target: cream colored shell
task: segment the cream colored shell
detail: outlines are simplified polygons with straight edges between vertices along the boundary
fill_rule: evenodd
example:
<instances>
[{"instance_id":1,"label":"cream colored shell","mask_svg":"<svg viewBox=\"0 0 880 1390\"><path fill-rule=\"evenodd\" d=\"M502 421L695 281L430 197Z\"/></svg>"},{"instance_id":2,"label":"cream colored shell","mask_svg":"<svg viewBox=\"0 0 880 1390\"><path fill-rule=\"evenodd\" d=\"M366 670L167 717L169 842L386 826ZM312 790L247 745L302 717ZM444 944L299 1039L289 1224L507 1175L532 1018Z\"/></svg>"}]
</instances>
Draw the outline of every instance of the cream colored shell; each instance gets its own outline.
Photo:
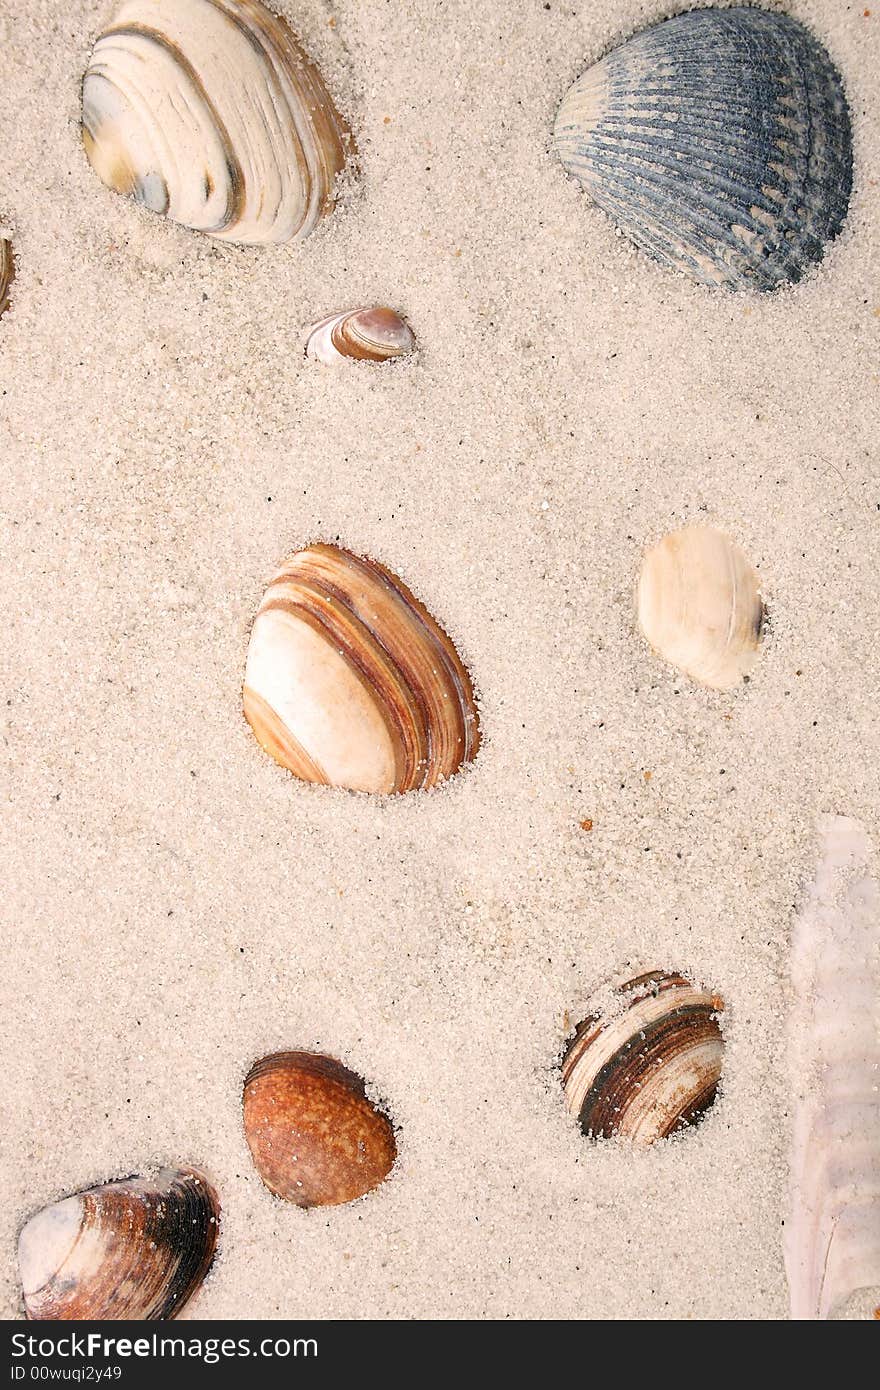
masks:
<instances>
[{"instance_id":1,"label":"cream colored shell","mask_svg":"<svg viewBox=\"0 0 880 1390\"><path fill-rule=\"evenodd\" d=\"M285 22L257 0L125 0L95 45L83 82L83 138L87 154L98 175L111 188L184 225L230 241L252 244L285 242L306 237L333 205L334 185L352 145L349 130L338 113L318 71Z\"/></svg>"},{"instance_id":2,"label":"cream colored shell","mask_svg":"<svg viewBox=\"0 0 880 1390\"><path fill-rule=\"evenodd\" d=\"M699 683L718 690L736 687L752 670L757 658L764 614L759 576L740 547L726 535L712 528L693 526L669 534L645 554L638 583L637 606L639 627L656 653Z\"/></svg>"}]
</instances>

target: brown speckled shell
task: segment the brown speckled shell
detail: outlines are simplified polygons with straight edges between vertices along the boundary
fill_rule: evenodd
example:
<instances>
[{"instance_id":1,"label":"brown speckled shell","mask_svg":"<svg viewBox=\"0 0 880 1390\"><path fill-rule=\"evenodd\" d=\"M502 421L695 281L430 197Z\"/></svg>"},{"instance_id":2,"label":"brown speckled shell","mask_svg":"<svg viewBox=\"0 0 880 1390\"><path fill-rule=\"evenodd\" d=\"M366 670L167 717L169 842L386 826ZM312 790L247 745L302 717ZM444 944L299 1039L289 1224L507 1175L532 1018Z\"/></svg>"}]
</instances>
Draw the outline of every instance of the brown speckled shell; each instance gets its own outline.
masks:
<instances>
[{"instance_id":1,"label":"brown speckled shell","mask_svg":"<svg viewBox=\"0 0 880 1390\"><path fill-rule=\"evenodd\" d=\"M254 1064L244 1084L243 1117L245 1135L260 1177L272 1193L301 1207L343 1204L365 1195L385 1179L396 1161L396 1145L391 1123L366 1097L363 1080L332 1057L299 1051L270 1054Z\"/></svg>"}]
</instances>

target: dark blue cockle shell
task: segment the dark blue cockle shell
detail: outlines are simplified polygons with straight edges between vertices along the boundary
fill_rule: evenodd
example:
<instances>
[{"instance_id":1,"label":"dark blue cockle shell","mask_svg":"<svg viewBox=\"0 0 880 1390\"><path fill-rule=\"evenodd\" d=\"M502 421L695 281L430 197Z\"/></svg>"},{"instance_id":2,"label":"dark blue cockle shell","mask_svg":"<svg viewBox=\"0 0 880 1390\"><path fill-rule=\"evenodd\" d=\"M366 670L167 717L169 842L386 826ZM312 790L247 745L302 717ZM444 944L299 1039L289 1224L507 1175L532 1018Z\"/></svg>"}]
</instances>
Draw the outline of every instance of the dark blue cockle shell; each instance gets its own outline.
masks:
<instances>
[{"instance_id":1,"label":"dark blue cockle shell","mask_svg":"<svg viewBox=\"0 0 880 1390\"><path fill-rule=\"evenodd\" d=\"M559 107L552 144L565 166L634 243L658 259L707 284L766 291L800 279L809 266L822 258L825 244L840 232L847 212L852 180L851 123L841 79L824 48L803 25L787 16L752 8L696 10L659 23L606 55L573 84Z\"/></svg>"}]
</instances>

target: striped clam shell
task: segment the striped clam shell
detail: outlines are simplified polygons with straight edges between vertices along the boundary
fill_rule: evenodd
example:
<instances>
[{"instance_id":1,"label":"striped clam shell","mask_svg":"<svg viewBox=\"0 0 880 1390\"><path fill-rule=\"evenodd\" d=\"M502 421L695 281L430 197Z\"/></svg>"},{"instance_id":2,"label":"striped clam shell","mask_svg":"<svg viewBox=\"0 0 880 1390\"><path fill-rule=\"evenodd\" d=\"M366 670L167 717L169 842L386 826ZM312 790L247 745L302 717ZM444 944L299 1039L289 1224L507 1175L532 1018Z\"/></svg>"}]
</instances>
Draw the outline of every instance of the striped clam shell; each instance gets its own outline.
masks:
<instances>
[{"instance_id":1,"label":"striped clam shell","mask_svg":"<svg viewBox=\"0 0 880 1390\"><path fill-rule=\"evenodd\" d=\"M0 232L0 316L8 309L10 288L14 278L15 268L13 250L11 241Z\"/></svg>"},{"instance_id":2,"label":"striped clam shell","mask_svg":"<svg viewBox=\"0 0 880 1390\"><path fill-rule=\"evenodd\" d=\"M415 346L414 334L405 320L393 310L384 306L340 312L329 316L312 325L308 331L306 343L306 355L328 365L348 359L373 362L383 362L411 353Z\"/></svg>"},{"instance_id":3,"label":"striped clam shell","mask_svg":"<svg viewBox=\"0 0 880 1390\"><path fill-rule=\"evenodd\" d=\"M344 1204L363 1196L386 1179L396 1160L396 1143L391 1122L367 1097L363 1080L334 1058L309 1052L296 1051L271 1054L254 1064L244 1084L243 1121L246 1139L262 1181L275 1195L302 1207Z\"/></svg>"},{"instance_id":4,"label":"striped clam shell","mask_svg":"<svg viewBox=\"0 0 880 1390\"><path fill-rule=\"evenodd\" d=\"M783 1232L793 1320L880 1319L880 880L875 849L862 823L840 815L821 818L819 870L793 927L791 970L794 988L791 1035L796 1094L791 1174L791 1210Z\"/></svg>"},{"instance_id":5,"label":"striped clam shell","mask_svg":"<svg viewBox=\"0 0 880 1390\"><path fill-rule=\"evenodd\" d=\"M721 1000L677 974L658 970L646 973L619 986L616 993L626 1006L612 1018L593 1013L580 1024L564 1056L561 1069L566 1107L590 1138L610 1138L616 1135L642 1146L668 1136L697 1121L713 1103L721 1073L723 1042L717 1015L724 1008Z\"/></svg>"},{"instance_id":6,"label":"striped clam shell","mask_svg":"<svg viewBox=\"0 0 880 1390\"><path fill-rule=\"evenodd\" d=\"M824 48L803 25L786 15L748 7L692 10L649 28L606 55L574 83L559 106L552 145L567 169L638 247L697 281L739 290L771 291L784 282L797 282L844 225L852 183L852 140L848 108L840 78Z\"/></svg>"},{"instance_id":7,"label":"striped clam shell","mask_svg":"<svg viewBox=\"0 0 880 1390\"><path fill-rule=\"evenodd\" d=\"M243 693L244 713L263 748L301 779L361 791L389 793L434 787L476 756L479 744L478 717L470 679L449 638L404 583L382 565L330 544L315 544L293 555L271 582L255 619L248 652Z\"/></svg>"},{"instance_id":8,"label":"striped clam shell","mask_svg":"<svg viewBox=\"0 0 880 1390\"><path fill-rule=\"evenodd\" d=\"M645 554L638 583L637 604L639 626L655 652L699 683L714 689L729 689L741 683L750 673L757 659L765 614L759 576L737 543L713 528L693 526L668 534Z\"/></svg>"},{"instance_id":9,"label":"striped clam shell","mask_svg":"<svg viewBox=\"0 0 880 1390\"><path fill-rule=\"evenodd\" d=\"M18 1257L26 1315L31 1320L166 1320L175 1318L204 1280L214 1257L218 1234L219 1200L208 1180L194 1169L163 1170L154 1178L134 1177L87 1189L43 1209L28 1220L19 1236Z\"/></svg>"},{"instance_id":10,"label":"striped clam shell","mask_svg":"<svg viewBox=\"0 0 880 1390\"><path fill-rule=\"evenodd\" d=\"M281 243L307 237L333 205L334 184L352 147L350 132L335 107L319 73L287 25L257 0L123 0L112 22L97 40L83 82L83 138L89 161L107 186L184 225L229 241L248 244Z\"/></svg>"}]
</instances>

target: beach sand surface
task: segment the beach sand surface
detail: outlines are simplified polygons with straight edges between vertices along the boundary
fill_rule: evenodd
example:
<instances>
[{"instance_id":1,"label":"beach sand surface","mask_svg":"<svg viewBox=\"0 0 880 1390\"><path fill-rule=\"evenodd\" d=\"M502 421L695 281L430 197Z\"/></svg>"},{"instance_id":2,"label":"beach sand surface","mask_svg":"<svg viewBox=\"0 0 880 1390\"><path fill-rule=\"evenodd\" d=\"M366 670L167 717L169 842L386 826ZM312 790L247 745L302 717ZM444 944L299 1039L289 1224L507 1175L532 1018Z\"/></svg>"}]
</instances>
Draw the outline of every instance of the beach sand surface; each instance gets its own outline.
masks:
<instances>
[{"instance_id":1,"label":"beach sand surface","mask_svg":"<svg viewBox=\"0 0 880 1390\"><path fill-rule=\"evenodd\" d=\"M0 1023L3 1040L0 1314L21 1316L14 1243L23 1220L45 1203L104 1179L180 1162L204 1167L223 1202L221 1256L187 1312L201 1318L785 1318L788 1306L782 1256L792 1106L786 1047L791 916L814 869L817 815L845 813L878 835L880 288L880 5L804 0L780 6L814 28L843 72L854 121L857 173L847 228L817 272L793 291L755 298L705 290L647 261L594 209L547 149L555 110L569 83L610 44L674 9L660 0L407 0L285 0L281 8L319 62L357 137L362 171L337 210L304 245L245 249L199 237L107 192L86 162L78 129L80 77L110 6L79 0L4 0L0 17L0 223L12 230L19 269L0 335L3 772ZM309 540L337 541L393 568L445 626L475 679L485 740L475 763L436 792L380 800L295 782L262 752L240 713L249 624L275 566ZM555 1062L595 987L657 966L684 971L725 998L722 1094L702 1126L647 1151L587 1142L564 1110ZM241 1130L241 1081L261 1053L283 1048L327 1050L364 1076L399 1128L399 1163L381 1190L348 1207L302 1211L275 1200L257 1177ZM714 524L734 536L759 570L771 621L751 682L726 695L698 688L654 655L636 631L634 593L643 548L685 523ZM329 368L303 358L306 326L336 308L389 302L412 322L420 352L388 368Z\"/></svg>"}]
</instances>

